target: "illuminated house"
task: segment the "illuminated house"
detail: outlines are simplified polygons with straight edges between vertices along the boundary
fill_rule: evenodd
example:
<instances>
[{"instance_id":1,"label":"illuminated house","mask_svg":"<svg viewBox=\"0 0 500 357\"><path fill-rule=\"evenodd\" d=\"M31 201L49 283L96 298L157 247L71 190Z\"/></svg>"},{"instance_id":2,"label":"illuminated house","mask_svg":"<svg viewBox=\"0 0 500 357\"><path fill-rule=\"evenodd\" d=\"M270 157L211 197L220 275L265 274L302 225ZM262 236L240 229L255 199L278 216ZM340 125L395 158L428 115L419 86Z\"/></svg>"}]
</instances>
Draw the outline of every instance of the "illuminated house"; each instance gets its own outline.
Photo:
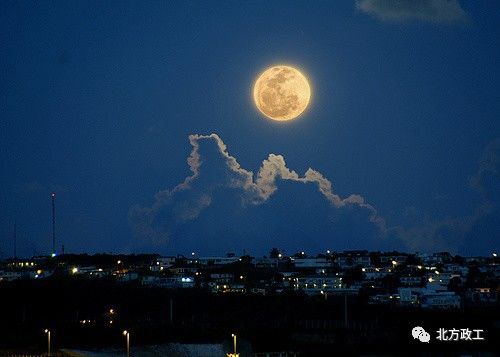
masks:
<instances>
[{"instance_id":1,"label":"illuminated house","mask_svg":"<svg viewBox=\"0 0 500 357\"><path fill-rule=\"evenodd\" d=\"M296 269L304 269L315 268L313 269L327 268L332 267L332 261L326 258L295 258L294 261L293 260Z\"/></svg>"}]
</instances>

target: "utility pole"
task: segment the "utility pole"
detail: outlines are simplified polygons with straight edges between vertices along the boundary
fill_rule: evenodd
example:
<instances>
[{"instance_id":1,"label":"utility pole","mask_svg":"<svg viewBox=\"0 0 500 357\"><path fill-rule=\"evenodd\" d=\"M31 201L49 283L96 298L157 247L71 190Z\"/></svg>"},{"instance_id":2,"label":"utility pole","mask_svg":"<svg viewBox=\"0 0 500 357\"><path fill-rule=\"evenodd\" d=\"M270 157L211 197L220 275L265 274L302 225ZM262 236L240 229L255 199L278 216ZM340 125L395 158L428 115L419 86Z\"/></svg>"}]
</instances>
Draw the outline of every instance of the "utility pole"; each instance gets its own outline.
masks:
<instances>
[{"instance_id":1,"label":"utility pole","mask_svg":"<svg viewBox=\"0 0 500 357\"><path fill-rule=\"evenodd\" d=\"M54 191L51 195L52 201L52 254L54 257L56 253L55 236L55 197L56 195Z\"/></svg>"},{"instance_id":2,"label":"utility pole","mask_svg":"<svg viewBox=\"0 0 500 357\"><path fill-rule=\"evenodd\" d=\"M13 235L14 243L14 259L17 260L17 224L15 221L14 226L14 237Z\"/></svg>"},{"instance_id":3,"label":"utility pole","mask_svg":"<svg viewBox=\"0 0 500 357\"><path fill-rule=\"evenodd\" d=\"M348 321L347 304L347 292L345 292L344 310L345 326L347 330L348 325Z\"/></svg>"},{"instance_id":4,"label":"utility pole","mask_svg":"<svg viewBox=\"0 0 500 357\"><path fill-rule=\"evenodd\" d=\"M237 351L237 338L236 334L233 334L231 335L233 339L234 355L234 357L237 357L238 356Z\"/></svg>"},{"instance_id":5,"label":"utility pole","mask_svg":"<svg viewBox=\"0 0 500 357\"><path fill-rule=\"evenodd\" d=\"M50 356L51 354L51 331L49 329L45 329L45 333L47 334L47 349L48 351L47 356Z\"/></svg>"},{"instance_id":6,"label":"utility pole","mask_svg":"<svg viewBox=\"0 0 500 357\"><path fill-rule=\"evenodd\" d=\"M170 324L174 323L173 322L173 298L170 298L169 304L170 316L169 315L170 319Z\"/></svg>"},{"instance_id":7,"label":"utility pole","mask_svg":"<svg viewBox=\"0 0 500 357\"><path fill-rule=\"evenodd\" d=\"M126 347L127 357L130 357L130 332L124 329L123 334L126 338Z\"/></svg>"}]
</instances>

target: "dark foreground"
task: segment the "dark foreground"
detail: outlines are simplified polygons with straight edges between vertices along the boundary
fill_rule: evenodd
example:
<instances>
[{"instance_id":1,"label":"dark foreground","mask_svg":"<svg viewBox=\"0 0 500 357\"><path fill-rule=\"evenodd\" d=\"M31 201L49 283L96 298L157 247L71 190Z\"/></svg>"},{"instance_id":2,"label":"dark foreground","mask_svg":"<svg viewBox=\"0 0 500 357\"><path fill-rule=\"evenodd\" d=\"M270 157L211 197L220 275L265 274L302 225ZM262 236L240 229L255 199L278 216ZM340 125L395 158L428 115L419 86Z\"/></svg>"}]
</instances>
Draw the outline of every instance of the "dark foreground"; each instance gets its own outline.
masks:
<instances>
[{"instance_id":1,"label":"dark foreground","mask_svg":"<svg viewBox=\"0 0 500 357\"><path fill-rule=\"evenodd\" d=\"M497 342L500 338L500 315L498 307L464 308L459 310L435 311L389 306L368 305L362 297L347 296L347 326L344 296L308 297L300 294L267 296L213 295L201 290L187 289L175 291L142 287L134 283L120 284L110 281L48 279L41 281L21 281L0 284L0 353L43 353L46 348L46 338L43 329L51 329L53 350L64 348L90 350L108 348L122 348L124 344L123 329L130 331L132 344L136 346L170 343L224 343L229 353L232 347L231 333L237 334L241 356L251 356L255 353L275 351L292 352L302 356L315 355L451 355L494 356L498 351ZM436 341L436 331L441 328L450 329L455 328L483 329L483 341ZM413 339L411 331L414 326L423 326L432 337L428 344Z\"/></svg>"}]
</instances>

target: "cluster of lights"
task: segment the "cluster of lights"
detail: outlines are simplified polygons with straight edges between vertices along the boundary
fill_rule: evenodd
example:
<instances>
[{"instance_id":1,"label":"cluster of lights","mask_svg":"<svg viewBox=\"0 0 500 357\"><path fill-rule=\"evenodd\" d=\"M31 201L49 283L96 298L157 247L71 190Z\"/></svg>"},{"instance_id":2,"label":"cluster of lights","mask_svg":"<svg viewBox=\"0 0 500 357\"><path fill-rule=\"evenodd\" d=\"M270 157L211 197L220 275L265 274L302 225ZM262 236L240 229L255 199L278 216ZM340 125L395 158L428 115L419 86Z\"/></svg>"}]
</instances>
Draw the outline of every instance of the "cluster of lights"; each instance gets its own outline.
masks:
<instances>
[{"instance_id":1,"label":"cluster of lights","mask_svg":"<svg viewBox=\"0 0 500 357\"><path fill-rule=\"evenodd\" d=\"M114 321L112 317L116 315L116 311L112 308L111 307L108 311L109 318L110 318L108 322L111 326L114 322Z\"/></svg>"},{"instance_id":2,"label":"cluster of lights","mask_svg":"<svg viewBox=\"0 0 500 357\"><path fill-rule=\"evenodd\" d=\"M19 261L18 266L23 267L31 267L29 266L33 267L34 265L34 263L32 262L20 262Z\"/></svg>"},{"instance_id":3,"label":"cluster of lights","mask_svg":"<svg viewBox=\"0 0 500 357\"><path fill-rule=\"evenodd\" d=\"M127 339L127 356L130 356L130 349L129 340L130 332L126 330L123 330L122 333ZM48 354L46 355L50 355L51 347L50 337L51 335L51 330L47 329L44 329L44 333L47 334L48 338ZM91 320L81 320L80 323L82 324L91 323ZM111 320L108 322L111 324L114 322Z\"/></svg>"}]
</instances>

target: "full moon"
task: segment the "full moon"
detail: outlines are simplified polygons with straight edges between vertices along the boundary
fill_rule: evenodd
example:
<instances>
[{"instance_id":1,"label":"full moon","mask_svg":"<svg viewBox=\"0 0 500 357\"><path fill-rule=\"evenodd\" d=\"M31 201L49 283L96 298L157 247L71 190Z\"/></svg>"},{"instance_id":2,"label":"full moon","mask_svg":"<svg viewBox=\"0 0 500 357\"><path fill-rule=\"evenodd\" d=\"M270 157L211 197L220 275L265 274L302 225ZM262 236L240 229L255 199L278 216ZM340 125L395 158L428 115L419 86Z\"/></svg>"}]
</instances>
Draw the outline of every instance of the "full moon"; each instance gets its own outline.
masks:
<instances>
[{"instance_id":1,"label":"full moon","mask_svg":"<svg viewBox=\"0 0 500 357\"><path fill-rule=\"evenodd\" d=\"M298 70L290 66L280 65L276 65L265 70L258 78L255 83L253 93L254 100L257 107L262 114L271 119L279 121L285 121L294 119L304 112L308 105L310 100L311 92L309 84L305 76Z\"/></svg>"}]
</instances>

